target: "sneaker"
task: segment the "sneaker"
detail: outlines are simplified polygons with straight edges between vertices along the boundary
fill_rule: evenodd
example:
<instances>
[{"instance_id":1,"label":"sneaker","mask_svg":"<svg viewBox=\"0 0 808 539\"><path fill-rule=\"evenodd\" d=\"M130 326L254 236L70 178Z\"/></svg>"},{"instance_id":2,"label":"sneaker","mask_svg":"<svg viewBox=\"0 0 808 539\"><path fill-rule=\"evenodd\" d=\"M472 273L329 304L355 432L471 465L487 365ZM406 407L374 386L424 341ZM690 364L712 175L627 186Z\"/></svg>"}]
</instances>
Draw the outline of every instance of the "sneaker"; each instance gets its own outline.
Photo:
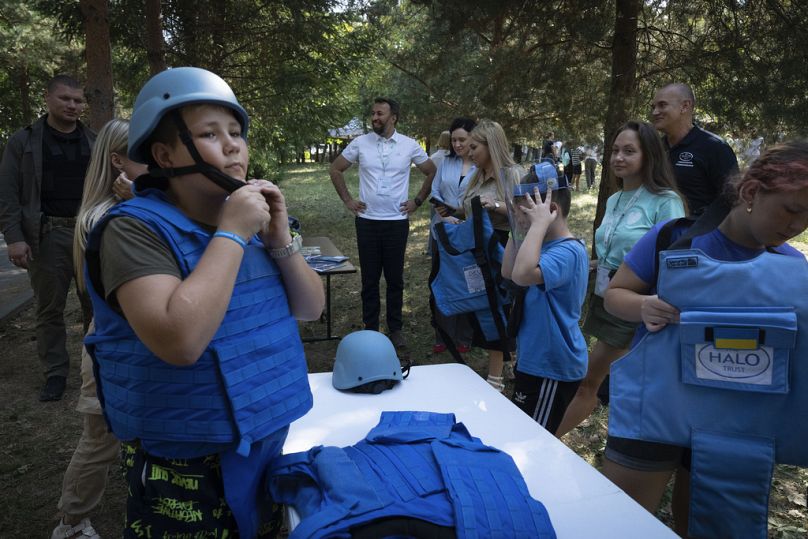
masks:
<instances>
[{"instance_id":1,"label":"sneaker","mask_svg":"<svg viewBox=\"0 0 808 539\"><path fill-rule=\"evenodd\" d=\"M445 352L447 349L447 345L446 345L442 343L438 343L433 345L432 352L434 354L439 354Z\"/></svg>"},{"instance_id":2,"label":"sneaker","mask_svg":"<svg viewBox=\"0 0 808 539\"><path fill-rule=\"evenodd\" d=\"M73 539L77 538L84 539L101 539L101 537L94 529L89 519L84 517L77 525L73 526L66 524L60 519L59 525L52 531L51 539Z\"/></svg>"},{"instance_id":3,"label":"sneaker","mask_svg":"<svg viewBox=\"0 0 808 539\"><path fill-rule=\"evenodd\" d=\"M503 377L501 376L488 375L487 380L486 380L493 388L499 392L504 394L505 390L505 385L503 381Z\"/></svg>"},{"instance_id":4,"label":"sneaker","mask_svg":"<svg viewBox=\"0 0 808 539\"><path fill-rule=\"evenodd\" d=\"M407 347L406 340L401 330L395 330L389 333L389 339L397 350L408 348Z\"/></svg>"},{"instance_id":5,"label":"sneaker","mask_svg":"<svg viewBox=\"0 0 808 539\"><path fill-rule=\"evenodd\" d=\"M39 396L39 401L45 402L46 401L56 401L61 400L65 390L66 384L66 378L61 376L54 376L47 378L45 385L43 387Z\"/></svg>"},{"instance_id":6,"label":"sneaker","mask_svg":"<svg viewBox=\"0 0 808 539\"><path fill-rule=\"evenodd\" d=\"M465 344L461 344L456 347L457 351L460 353L469 353L471 349L470 345Z\"/></svg>"}]
</instances>

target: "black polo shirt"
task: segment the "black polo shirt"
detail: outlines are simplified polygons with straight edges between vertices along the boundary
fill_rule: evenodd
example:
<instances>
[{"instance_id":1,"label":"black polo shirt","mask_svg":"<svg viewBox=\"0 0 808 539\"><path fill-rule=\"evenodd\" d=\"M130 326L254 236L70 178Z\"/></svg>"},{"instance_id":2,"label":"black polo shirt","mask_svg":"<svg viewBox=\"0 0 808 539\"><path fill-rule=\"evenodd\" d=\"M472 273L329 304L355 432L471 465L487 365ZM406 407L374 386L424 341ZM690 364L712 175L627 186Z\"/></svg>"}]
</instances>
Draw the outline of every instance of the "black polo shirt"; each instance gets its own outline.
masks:
<instances>
[{"instance_id":1,"label":"black polo shirt","mask_svg":"<svg viewBox=\"0 0 808 539\"><path fill-rule=\"evenodd\" d=\"M690 215L699 215L714 200L722 193L725 183L738 169L736 156L728 144L716 135L694 125L688 133L677 145L670 147L667 142L667 137L664 138L679 190L687 200Z\"/></svg>"}]
</instances>

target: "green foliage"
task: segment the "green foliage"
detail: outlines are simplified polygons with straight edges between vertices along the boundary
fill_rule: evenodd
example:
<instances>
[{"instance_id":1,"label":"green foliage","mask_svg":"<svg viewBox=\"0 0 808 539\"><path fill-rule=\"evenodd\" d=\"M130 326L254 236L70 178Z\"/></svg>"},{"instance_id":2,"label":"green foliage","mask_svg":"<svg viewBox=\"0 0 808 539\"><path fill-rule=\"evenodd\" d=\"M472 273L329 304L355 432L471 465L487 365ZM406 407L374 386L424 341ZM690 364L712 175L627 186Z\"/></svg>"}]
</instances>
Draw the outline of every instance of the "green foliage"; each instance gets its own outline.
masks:
<instances>
[{"instance_id":1,"label":"green foliage","mask_svg":"<svg viewBox=\"0 0 808 539\"><path fill-rule=\"evenodd\" d=\"M62 71L75 73L81 65L80 50L76 42L53 33L55 22L53 18L41 13L24 3L13 0L0 0L0 65L5 66L0 72L0 140L6 140L10 134L34 120L42 111L42 93L45 83L55 74Z\"/></svg>"},{"instance_id":2,"label":"green foliage","mask_svg":"<svg viewBox=\"0 0 808 539\"><path fill-rule=\"evenodd\" d=\"M323 140L327 129L345 123L356 107L355 86L361 75L367 36L353 10L336 11L337 2L333 0L277 0L273 1L235 0L224 2L216 0L176 0L165 4L164 21L169 65L195 65L211 69L230 82L240 99L252 116L251 147L266 160L271 156L286 162L305 146Z\"/></svg>"},{"instance_id":3,"label":"green foliage","mask_svg":"<svg viewBox=\"0 0 808 539\"><path fill-rule=\"evenodd\" d=\"M552 129L561 137L593 138L599 132L600 112L605 109L607 81L603 75L608 69L610 55L605 45L609 32L608 17L612 4L587 0L569 1L560 6L555 3L475 0L462 3L412 0L378 18L377 25L388 40L382 54L392 67L388 83L412 113L408 115L416 133L424 135L440 132L454 116L488 117L501 122L513 141L538 144L545 131Z\"/></svg>"},{"instance_id":4,"label":"green foliage","mask_svg":"<svg viewBox=\"0 0 808 539\"><path fill-rule=\"evenodd\" d=\"M414 136L435 137L455 116L488 117L501 122L513 142L537 145L548 129L564 140L593 143L600 139L609 96L615 0L559 0L552 2L465 0L162 0L167 65L196 65L212 69L230 82L252 116L251 145L255 162L271 172L270 162L289 162L309 144L323 142L327 129L346 124L353 116L365 117L375 95L390 95L402 102L401 130ZM628 105L633 116L645 119L655 87L675 80L689 82L696 89L698 118L712 130L745 139L756 133L768 139L804 132L808 123L808 43L800 30L808 25L806 2L795 0L645 0L639 24L636 88ZM0 1L0 58L7 69L0 71L0 137L4 138L42 112L41 89L52 73L63 71L82 76L84 36L78 0ZM144 41L145 14L142 0L109 0L117 113L127 117L138 90L149 76Z\"/></svg>"}]
</instances>

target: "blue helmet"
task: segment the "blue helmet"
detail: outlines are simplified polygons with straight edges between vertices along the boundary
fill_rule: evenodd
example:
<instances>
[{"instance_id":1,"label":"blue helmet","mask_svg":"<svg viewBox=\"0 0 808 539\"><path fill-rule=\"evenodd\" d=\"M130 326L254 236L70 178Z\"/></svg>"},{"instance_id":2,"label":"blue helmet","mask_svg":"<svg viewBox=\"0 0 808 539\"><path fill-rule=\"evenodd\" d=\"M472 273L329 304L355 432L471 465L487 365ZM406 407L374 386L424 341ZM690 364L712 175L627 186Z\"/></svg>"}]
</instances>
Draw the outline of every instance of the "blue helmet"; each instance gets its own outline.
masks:
<instances>
[{"instance_id":1,"label":"blue helmet","mask_svg":"<svg viewBox=\"0 0 808 539\"><path fill-rule=\"evenodd\" d=\"M129 159L141 163L147 163L150 150L144 146L162 118L169 112L188 105L199 104L210 104L221 105L234 111L241 125L241 135L246 139L250 119L230 87L221 77L204 69L193 67L179 67L166 70L152 77L143 87L136 98L130 123L128 150Z\"/></svg>"},{"instance_id":2,"label":"blue helmet","mask_svg":"<svg viewBox=\"0 0 808 539\"><path fill-rule=\"evenodd\" d=\"M361 330L349 334L342 339L337 349L332 378L332 385L339 390L348 390L356 392L377 394L386 389L390 389L397 383L405 378L410 368L406 368L406 374L402 375L402 369L395 348L389 338L380 332L368 330Z\"/></svg>"},{"instance_id":3,"label":"blue helmet","mask_svg":"<svg viewBox=\"0 0 808 539\"><path fill-rule=\"evenodd\" d=\"M513 192L514 197L534 194L534 188L538 187L541 194L547 193L548 189L553 191L570 188L565 176L559 174L555 166L551 163L547 161L542 161L533 165L525 176L521 180L519 184L514 185Z\"/></svg>"}]
</instances>

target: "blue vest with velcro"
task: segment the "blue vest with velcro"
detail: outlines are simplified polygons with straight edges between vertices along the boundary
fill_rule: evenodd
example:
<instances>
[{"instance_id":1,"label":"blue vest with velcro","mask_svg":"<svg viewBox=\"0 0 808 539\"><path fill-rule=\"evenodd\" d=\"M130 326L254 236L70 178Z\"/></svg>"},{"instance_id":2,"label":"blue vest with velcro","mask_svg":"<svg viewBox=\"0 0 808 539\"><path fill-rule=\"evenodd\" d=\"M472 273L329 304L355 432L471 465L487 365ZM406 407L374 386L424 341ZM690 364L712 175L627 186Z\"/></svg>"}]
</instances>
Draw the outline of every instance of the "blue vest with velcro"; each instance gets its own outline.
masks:
<instances>
[{"instance_id":1,"label":"blue vest with velcro","mask_svg":"<svg viewBox=\"0 0 808 539\"><path fill-rule=\"evenodd\" d=\"M446 316L468 313L473 313L487 341L505 340L507 320L503 309L504 305L510 303L510 296L501 285L502 280L499 271L504 254L504 248L499 242L487 213L480 205L479 196L472 200L472 215L460 224L436 223L433 228L437 246L439 261L438 270L430 282L436 308Z\"/></svg>"},{"instance_id":2,"label":"blue vest with velcro","mask_svg":"<svg viewBox=\"0 0 808 539\"><path fill-rule=\"evenodd\" d=\"M648 334L611 368L609 435L684 446L692 448L690 534L695 537L766 537L769 488L775 462L808 467L808 331L808 262L802 258L765 252L750 260L727 262L712 259L699 250L691 249L660 252L658 297L680 309L680 322Z\"/></svg>"},{"instance_id":3,"label":"blue vest with velcro","mask_svg":"<svg viewBox=\"0 0 808 539\"><path fill-rule=\"evenodd\" d=\"M379 424L371 430L365 439L353 446L342 448L318 446L306 452L281 456L274 462L269 475L270 493L275 501L293 506L301 518L301 522L290 534L290 538L350 537L352 528L361 527L367 537L389 537L385 521L402 517L431 523L436 528L421 537L445 537L447 527L454 538L555 538L555 533L546 510L542 504L531 497L519 471L509 455L486 445L469 433L463 424L456 423L453 414L407 411L403 412L382 412Z\"/></svg>"},{"instance_id":4,"label":"blue vest with velcro","mask_svg":"<svg viewBox=\"0 0 808 539\"><path fill-rule=\"evenodd\" d=\"M97 272L101 236L108 219L120 216L133 217L145 223L169 246L177 261L183 280L193 271L212 237L210 233L186 217L157 190L147 190L142 195L114 207L89 235L87 249L88 287L94 306L95 332L85 338L85 343L95 362L98 395L113 433L121 440L139 439L149 451L190 458L236 447L239 454L248 455L251 442L261 440L305 414L313 405L307 377L307 367L296 321L291 315L285 291L277 265L272 261L261 242L253 237L247 245L225 317L209 345L196 362L189 366L174 366L159 359L139 340L126 320L105 302Z\"/></svg>"}]
</instances>

